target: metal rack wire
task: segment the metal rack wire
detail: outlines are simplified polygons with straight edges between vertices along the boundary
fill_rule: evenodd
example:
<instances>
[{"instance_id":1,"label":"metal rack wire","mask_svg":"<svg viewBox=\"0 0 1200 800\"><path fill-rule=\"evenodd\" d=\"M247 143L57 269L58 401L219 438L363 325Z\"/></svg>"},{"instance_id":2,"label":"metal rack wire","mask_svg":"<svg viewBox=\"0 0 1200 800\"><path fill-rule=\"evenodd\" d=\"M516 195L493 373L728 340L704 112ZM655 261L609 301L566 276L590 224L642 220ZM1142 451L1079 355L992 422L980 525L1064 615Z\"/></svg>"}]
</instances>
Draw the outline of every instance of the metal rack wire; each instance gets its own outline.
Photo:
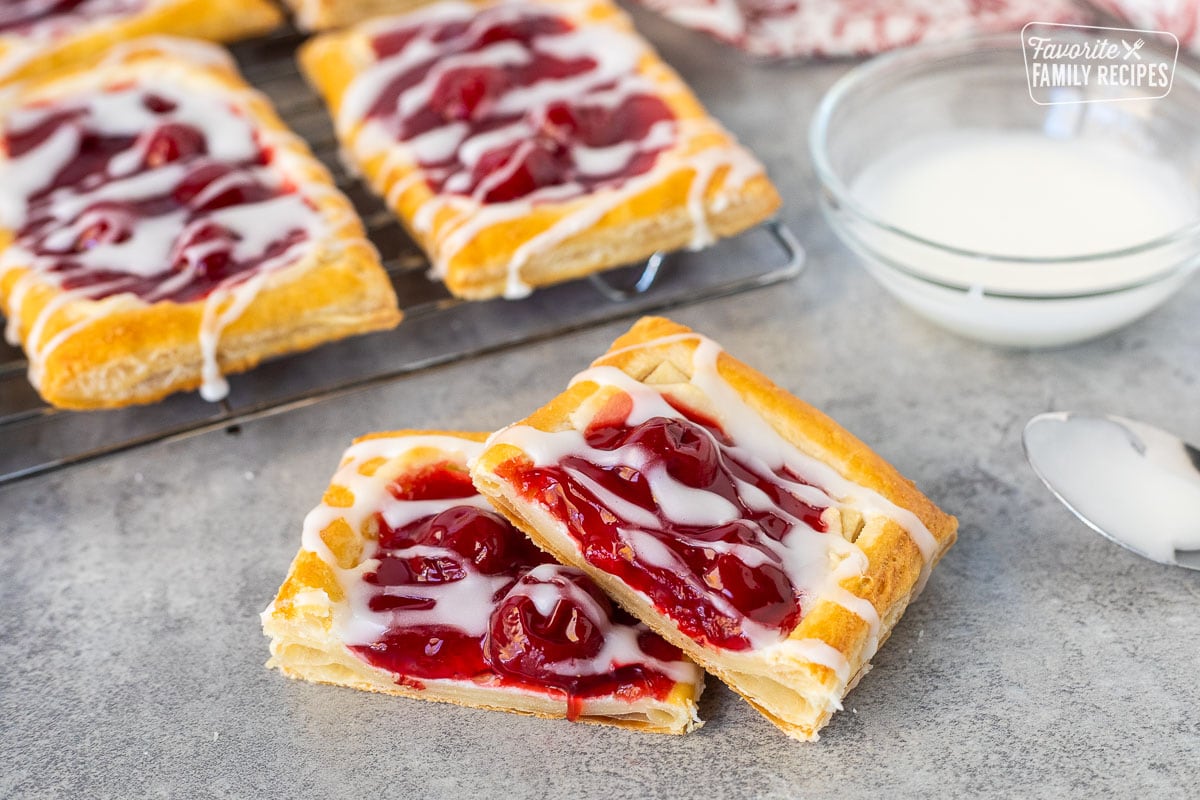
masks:
<instances>
[{"instance_id":1,"label":"metal rack wire","mask_svg":"<svg viewBox=\"0 0 1200 800\"><path fill-rule=\"evenodd\" d=\"M775 221L701 252L654 255L647 263L539 291L521 301L464 302L451 297L440 284L425 277L429 262L385 207L340 164L334 131L322 104L297 71L292 57L303 36L291 30L233 48L245 77L273 101L281 116L306 140L356 206L383 258L406 316L398 329L343 341L267 363L247 374L230 377L231 395L219 405L206 403L194 394L177 395L155 405L101 412L69 412L47 406L25 379L26 363L21 351L0 343L0 485L151 443L227 428L386 383L428 368L548 338L615 319L748 290L793 278L803 270L803 251L787 228Z\"/></svg>"}]
</instances>

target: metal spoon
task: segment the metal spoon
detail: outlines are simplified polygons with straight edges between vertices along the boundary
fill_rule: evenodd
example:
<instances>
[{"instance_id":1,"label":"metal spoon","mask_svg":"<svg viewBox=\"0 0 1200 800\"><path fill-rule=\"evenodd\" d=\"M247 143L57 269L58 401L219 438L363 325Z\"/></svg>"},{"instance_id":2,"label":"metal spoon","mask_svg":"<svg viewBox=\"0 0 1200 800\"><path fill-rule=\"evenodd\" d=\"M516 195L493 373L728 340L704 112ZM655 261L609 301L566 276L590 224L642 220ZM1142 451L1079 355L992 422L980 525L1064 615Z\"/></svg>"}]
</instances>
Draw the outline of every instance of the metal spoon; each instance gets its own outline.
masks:
<instances>
[{"instance_id":1,"label":"metal spoon","mask_svg":"<svg viewBox=\"0 0 1200 800\"><path fill-rule=\"evenodd\" d=\"M1035 415L1024 428L1023 440L1026 457L1041 480L1081 521L1112 541L1155 562L1200 570L1200 450L1164 431L1143 423L1111 415L1093 415L1074 412L1052 412Z\"/></svg>"}]
</instances>

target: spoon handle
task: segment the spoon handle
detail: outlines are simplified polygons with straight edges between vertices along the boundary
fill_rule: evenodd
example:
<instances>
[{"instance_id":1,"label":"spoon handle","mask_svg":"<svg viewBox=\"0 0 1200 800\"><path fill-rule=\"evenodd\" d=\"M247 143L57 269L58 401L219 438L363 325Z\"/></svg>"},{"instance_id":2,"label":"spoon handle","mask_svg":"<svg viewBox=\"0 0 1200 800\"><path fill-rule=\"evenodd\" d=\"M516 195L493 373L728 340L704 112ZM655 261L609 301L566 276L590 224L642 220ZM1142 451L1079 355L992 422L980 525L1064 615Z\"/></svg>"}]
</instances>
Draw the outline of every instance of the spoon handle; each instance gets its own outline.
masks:
<instances>
[{"instance_id":1,"label":"spoon handle","mask_svg":"<svg viewBox=\"0 0 1200 800\"><path fill-rule=\"evenodd\" d=\"M1186 442L1183 442L1185 453L1197 471L1200 472L1200 449L1197 448Z\"/></svg>"}]
</instances>

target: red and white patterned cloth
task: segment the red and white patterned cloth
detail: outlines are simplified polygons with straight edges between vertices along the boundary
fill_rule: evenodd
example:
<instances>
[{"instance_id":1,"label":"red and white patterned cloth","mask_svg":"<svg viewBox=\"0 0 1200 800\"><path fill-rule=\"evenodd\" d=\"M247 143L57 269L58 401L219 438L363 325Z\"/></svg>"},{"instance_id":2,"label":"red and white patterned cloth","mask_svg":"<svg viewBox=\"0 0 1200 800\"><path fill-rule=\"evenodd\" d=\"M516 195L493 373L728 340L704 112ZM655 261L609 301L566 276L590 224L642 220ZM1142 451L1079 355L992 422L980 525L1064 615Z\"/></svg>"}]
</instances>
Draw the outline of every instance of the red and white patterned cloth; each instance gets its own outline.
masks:
<instances>
[{"instance_id":1,"label":"red and white patterned cloth","mask_svg":"<svg viewBox=\"0 0 1200 800\"><path fill-rule=\"evenodd\" d=\"M1126 20L1128 25L1140 29L1166 31L1174 34L1179 40L1181 48L1188 49L1195 53L1200 53L1200 0L1092 0L1093 5Z\"/></svg>"},{"instance_id":2,"label":"red and white patterned cloth","mask_svg":"<svg viewBox=\"0 0 1200 800\"><path fill-rule=\"evenodd\" d=\"M834 57L866 55L920 42L953 39L972 34L1019 30L1027 21L1058 22L1086 22L1088 16L1069 0L638 0L678 24L706 32L756 55L770 57ZM1112 0L1113 4L1134 5L1137 0ZM1177 4L1195 6L1196 2L1176 0Z\"/></svg>"}]
</instances>

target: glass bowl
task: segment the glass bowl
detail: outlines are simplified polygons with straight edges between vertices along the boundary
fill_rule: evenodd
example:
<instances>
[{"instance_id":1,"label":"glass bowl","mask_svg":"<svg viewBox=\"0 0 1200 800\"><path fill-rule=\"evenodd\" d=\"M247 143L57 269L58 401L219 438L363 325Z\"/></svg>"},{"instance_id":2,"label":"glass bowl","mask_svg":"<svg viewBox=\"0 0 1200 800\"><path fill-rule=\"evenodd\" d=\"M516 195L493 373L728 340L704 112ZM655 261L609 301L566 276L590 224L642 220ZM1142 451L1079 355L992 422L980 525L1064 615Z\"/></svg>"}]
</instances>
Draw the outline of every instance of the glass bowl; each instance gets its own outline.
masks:
<instances>
[{"instance_id":1,"label":"glass bowl","mask_svg":"<svg viewBox=\"0 0 1200 800\"><path fill-rule=\"evenodd\" d=\"M924 137L966 131L1033 133L1061 140L1102 142L1170 164L1190 191L1200 185L1200 75L1179 63L1169 95L1157 100L1121 100L1118 88L1061 89L1057 99L1089 102L1038 106L1030 97L1020 37L1014 33L916 47L878 57L850 71L822 98L808 136L812 160L821 188L820 205L832 229L888 291L920 315L958 334L999 345L1022 347L1060 346L1098 337L1136 320L1170 298L1200 265L1200 218L1168 234L1122 249L1052 258L1033 258L967 250L919 236L870 212L849 190L863 170L905 143ZM1030 290L1028 276L1036 271L1038 288Z\"/></svg>"}]
</instances>

